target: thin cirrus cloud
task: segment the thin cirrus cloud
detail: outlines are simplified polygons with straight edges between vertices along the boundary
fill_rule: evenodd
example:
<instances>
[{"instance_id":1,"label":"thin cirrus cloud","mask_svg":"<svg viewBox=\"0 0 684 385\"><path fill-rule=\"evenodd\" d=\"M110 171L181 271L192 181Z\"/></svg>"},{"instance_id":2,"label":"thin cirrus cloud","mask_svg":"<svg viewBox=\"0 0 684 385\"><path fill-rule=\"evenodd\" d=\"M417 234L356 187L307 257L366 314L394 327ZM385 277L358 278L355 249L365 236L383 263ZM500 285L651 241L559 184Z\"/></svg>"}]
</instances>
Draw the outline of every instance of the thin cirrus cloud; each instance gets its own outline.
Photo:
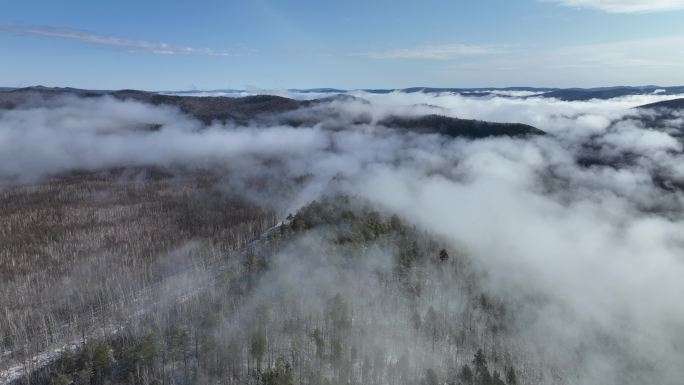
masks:
<instances>
[{"instance_id":1,"label":"thin cirrus cloud","mask_svg":"<svg viewBox=\"0 0 684 385\"><path fill-rule=\"evenodd\" d=\"M151 54L168 55L194 55L217 56L239 56L241 53L225 50L217 50L209 48L202 48L171 45L163 42L153 42L142 40L133 40L125 39L88 32L75 29L46 26L24 26L0 25L0 32L9 33L24 36L34 36L48 38L53 38L76 41L94 45L103 46L126 50L130 52L139 52Z\"/></svg>"},{"instance_id":2,"label":"thin cirrus cloud","mask_svg":"<svg viewBox=\"0 0 684 385\"><path fill-rule=\"evenodd\" d=\"M446 60L461 57L494 54L503 52L493 47L458 43L453 44L433 45L428 45L409 48L401 48L386 50L366 52L354 55L366 57L373 59L413 59L436 60Z\"/></svg>"},{"instance_id":3,"label":"thin cirrus cloud","mask_svg":"<svg viewBox=\"0 0 684 385\"><path fill-rule=\"evenodd\" d=\"M443 69L443 75L452 77L461 74L471 80L483 82L488 81L529 83L529 79L535 79L537 85L548 84L571 87L582 81L587 86L598 84L648 84L652 83L675 84L684 82L684 77L681 70L684 66L684 35L676 35L560 47L540 48L520 47L515 51L504 54L478 58L474 60L455 62Z\"/></svg>"},{"instance_id":4,"label":"thin cirrus cloud","mask_svg":"<svg viewBox=\"0 0 684 385\"><path fill-rule=\"evenodd\" d=\"M611 13L646 13L670 11L680 10L684 9L684 0L539 0L543 2L555 3L570 7L594 9Z\"/></svg>"}]
</instances>

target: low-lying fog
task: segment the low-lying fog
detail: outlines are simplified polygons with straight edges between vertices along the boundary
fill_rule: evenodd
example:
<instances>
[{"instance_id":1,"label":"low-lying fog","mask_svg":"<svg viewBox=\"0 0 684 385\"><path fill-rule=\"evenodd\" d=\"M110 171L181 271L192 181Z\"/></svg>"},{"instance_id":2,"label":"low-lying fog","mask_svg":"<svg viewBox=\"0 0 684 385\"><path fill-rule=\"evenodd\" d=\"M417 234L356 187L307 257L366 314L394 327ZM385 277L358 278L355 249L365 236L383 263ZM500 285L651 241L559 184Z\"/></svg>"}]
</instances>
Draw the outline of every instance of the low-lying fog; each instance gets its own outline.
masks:
<instances>
[{"instance_id":1,"label":"low-lying fog","mask_svg":"<svg viewBox=\"0 0 684 385\"><path fill-rule=\"evenodd\" d=\"M514 305L514 311L524 314L519 341L555 365L576 373L580 384L599 384L605 379L630 381L628 369L642 366L658 376L652 383L676 384L684 377L684 204L683 200L684 162L682 143L675 133L684 128L684 113L663 122L670 130L649 128L641 117L650 114L631 107L673 98L659 95L635 96L584 102L566 102L538 97L512 98L507 96L467 97L451 94L400 93L378 94L355 92L356 99L342 99L295 113L321 115L323 122L305 128L278 125L239 127L218 122L206 127L175 109L107 98L82 99L71 97L0 112L0 179L3 184L28 183L65 170L154 165L182 169L213 168L225 174L226 187L278 208L284 215L325 194L341 192L365 199L415 225L444 238L469 255L487 275L487 289ZM501 137L475 140L396 132L373 124L392 114L410 115L439 114L462 118L531 124L549 135L524 138ZM257 191L245 188L254 177L271 182ZM345 130L327 130L325 119L347 122ZM371 116L370 123L353 124L357 116Z\"/></svg>"}]
</instances>

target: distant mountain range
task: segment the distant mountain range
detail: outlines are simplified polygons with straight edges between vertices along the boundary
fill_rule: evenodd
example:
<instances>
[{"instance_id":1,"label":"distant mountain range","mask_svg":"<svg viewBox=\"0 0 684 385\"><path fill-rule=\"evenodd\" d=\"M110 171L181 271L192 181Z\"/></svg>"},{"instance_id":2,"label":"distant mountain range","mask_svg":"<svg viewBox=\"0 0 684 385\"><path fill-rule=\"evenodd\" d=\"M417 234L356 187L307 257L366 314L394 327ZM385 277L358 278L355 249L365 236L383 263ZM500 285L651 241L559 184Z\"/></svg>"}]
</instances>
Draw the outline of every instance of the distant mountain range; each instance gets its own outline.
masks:
<instances>
[{"instance_id":1,"label":"distant mountain range","mask_svg":"<svg viewBox=\"0 0 684 385\"><path fill-rule=\"evenodd\" d=\"M615 87L599 88L583 89L577 88L556 90L545 93L539 96L550 98L554 98L566 101L583 101L595 99L608 99L625 96L654 94L665 95L671 95L684 94L684 86L671 87L649 86L644 86L640 87Z\"/></svg>"},{"instance_id":2,"label":"distant mountain range","mask_svg":"<svg viewBox=\"0 0 684 385\"><path fill-rule=\"evenodd\" d=\"M292 88L286 90L295 93L346 93L356 91L361 91L369 93L384 94L395 92L414 93L420 92L427 93L447 93L470 94L490 94L500 92L521 92L541 93L559 90L558 88L513 87L495 88L491 87L485 88L445 88L423 87L411 87L409 88L371 89L354 89L322 88L300 89ZM215 89L211 90L192 90L166 91L163 93L172 94L186 94L209 93L242 93L251 91L238 89Z\"/></svg>"},{"instance_id":3,"label":"distant mountain range","mask_svg":"<svg viewBox=\"0 0 684 385\"><path fill-rule=\"evenodd\" d=\"M312 126L325 122L324 126L333 129L343 129L344 125L371 124L370 118L362 115L346 121L337 119L334 106L326 108L330 103L338 101L368 103L364 98L350 94L345 90L326 88L291 90L291 92L326 94L331 95L309 100L302 100L273 95L229 96L210 96L198 97L184 94L197 94L197 91L177 92L172 94L134 90L87 90L67 87L59 88L36 86L24 88L0 88L0 109L12 109L28 102L36 103L67 95L89 98L101 97L107 95L120 100L134 100L154 105L166 105L173 106L207 124L214 121L231 122L238 125L251 125L285 124L295 126ZM376 123L387 128L422 133L435 133L455 137L479 138L491 136L513 136L542 135L546 132L525 124L484 122L433 114L421 116L390 116ZM559 89L526 87L490 88L430 88L418 87L395 90L364 90L370 93L404 92L409 93L442 93L447 92L477 97L510 92L526 92L532 94L512 97L540 97L571 101L614 98L623 96L651 94L670 95L684 94L684 87L645 86L641 87L617 87L582 89ZM642 110L649 109L659 110L658 114L639 117L656 127L666 120L675 118L673 110L684 109L684 97L635 107ZM237 90L215 90L208 93L242 93Z\"/></svg>"},{"instance_id":4,"label":"distant mountain range","mask_svg":"<svg viewBox=\"0 0 684 385\"><path fill-rule=\"evenodd\" d=\"M86 90L67 88L28 87L0 92L0 109L15 109L26 103L33 105L43 103L59 97L74 96L86 98L96 98L108 96L121 100L133 100L154 105L166 105L173 106L207 124L216 121L231 122L238 125L251 125L285 124L295 126L312 126L325 122L336 122L326 126L332 129L343 129L345 124L353 125L372 123L368 117L361 115L345 122L335 117L339 113L331 103L341 101L346 102L353 101L364 103L369 101L353 95L339 94L311 100L299 100L273 95L258 95L238 97L216 96L203 97L171 95L135 90L106 91L102 90ZM420 133L435 133L453 137L480 138L495 136L513 136L544 135L543 131L525 124L487 122L436 115L422 116L390 116L377 124L387 128Z\"/></svg>"},{"instance_id":5,"label":"distant mountain range","mask_svg":"<svg viewBox=\"0 0 684 385\"><path fill-rule=\"evenodd\" d=\"M260 95L241 97L202 97L167 95L150 92L134 90L104 91L96 91L66 88L28 87L0 93L0 108L11 109L36 98L50 99L61 96L72 95L90 98L108 95L121 100L134 100L155 105L171 105L207 124L215 120L230 120L240 124L246 124L260 115L280 113L297 109L309 105L310 101L302 101L271 95Z\"/></svg>"},{"instance_id":6,"label":"distant mountain range","mask_svg":"<svg viewBox=\"0 0 684 385\"><path fill-rule=\"evenodd\" d=\"M589 88L555 88L533 87L511 87L495 88L491 87L469 88L449 88L415 87L396 89L371 89L349 90L334 88L288 89L288 92L308 94L314 93L323 94L339 94L357 91L379 94L385 94L393 92L414 93L452 93L466 96L483 97L494 95L509 97L537 97L554 98L565 101L585 101L595 99L607 99L624 96L653 94L670 95L684 94L684 86L670 86L666 87L653 85L645 86L624 86ZM40 86L21 88L0 87L0 92L10 92L20 90L32 90L44 92L67 92L92 94L93 93L110 93L115 92L110 90L87 90L71 88L52 88ZM187 90L155 92L162 95L209 94L222 93L226 94L255 93L259 92L236 89L216 89L212 90ZM515 95L516 92L529 93L529 95Z\"/></svg>"},{"instance_id":7,"label":"distant mountain range","mask_svg":"<svg viewBox=\"0 0 684 385\"><path fill-rule=\"evenodd\" d=\"M646 86L625 86L590 88L545 88L533 87L475 88L448 88L414 87L399 89L361 89L360 91L377 94L385 94L394 92L413 93L450 93L476 97L485 97L494 95L504 97L535 97L554 98L565 101L586 101L594 99L604 100L622 96L656 94L667 95L684 94L684 86L664 87L653 85ZM345 93L353 91L334 88L316 88L314 89L291 89L287 91L298 93ZM213 90L208 92L218 92L233 93L246 92L242 90ZM187 93L197 93L197 91L181 91L173 92L178 94ZM521 93L529 93L529 95L515 95L516 92Z\"/></svg>"}]
</instances>

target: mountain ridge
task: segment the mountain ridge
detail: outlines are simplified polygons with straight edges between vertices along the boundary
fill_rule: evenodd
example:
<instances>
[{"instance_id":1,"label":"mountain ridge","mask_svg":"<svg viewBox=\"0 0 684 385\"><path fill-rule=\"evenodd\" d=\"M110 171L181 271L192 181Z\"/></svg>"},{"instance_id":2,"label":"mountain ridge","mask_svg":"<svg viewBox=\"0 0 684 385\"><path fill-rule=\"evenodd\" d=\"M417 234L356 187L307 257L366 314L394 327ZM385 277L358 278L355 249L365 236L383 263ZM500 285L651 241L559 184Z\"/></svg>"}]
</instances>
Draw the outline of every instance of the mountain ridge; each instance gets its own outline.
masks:
<instances>
[{"instance_id":1,"label":"mountain ridge","mask_svg":"<svg viewBox=\"0 0 684 385\"><path fill-rule=\"evenodd\" d=\"M298 126L314 126L322 121L326 116L317 110L312 119L294 119L286 114L299 110L336 102L358 101L368 104L366 100L352 95L342 94L310 100L298 100L275 95L253 95L236 97L222 96L209 96L205 97L170 95L128 89L113 91L93 91L71 88L50 88L40 86L13 90L9 92L0 93L0 109L12 109L30 101L35 104L36 99L51 99L62 96L71 95L87 98L109 96L119 100L132 100L157 106L164 105L176 107L184 113L194 117L205 124L210 124L215 121L232 122L238 125L248 125L254 123L278 125L283 123ZM421 133L435 133L453 137L463 137L475 139L496 136L544 135L544 131L531 126L518 123L504 123L477 121L437 115L428 115L412 117L404 117L392 115L384 119L380 124L391 129ZM366 119L360 119L357 123L363 123Z\"/></svg>"}]
</instances>

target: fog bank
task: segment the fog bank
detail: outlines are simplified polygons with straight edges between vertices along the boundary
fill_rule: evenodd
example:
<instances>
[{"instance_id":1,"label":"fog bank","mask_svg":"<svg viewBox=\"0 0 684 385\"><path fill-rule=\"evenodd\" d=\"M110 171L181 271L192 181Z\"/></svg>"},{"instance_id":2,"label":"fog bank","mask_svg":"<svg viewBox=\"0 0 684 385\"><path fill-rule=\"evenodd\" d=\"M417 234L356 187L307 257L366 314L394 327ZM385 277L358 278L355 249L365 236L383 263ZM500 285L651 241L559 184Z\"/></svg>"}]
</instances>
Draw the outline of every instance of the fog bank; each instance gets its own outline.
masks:
<instances>
[{"instance_id":1,"label":"fog bank","mask_svg":"<svg viewBox=\"0 0 684 385\"><path fill-rule=\"evenodd\" d=\"M658 129L648 126L644 117L651 114L631 107L671 98L660 95L633 96L600 101L566 102L545 98L467 97L450 94L394 93L383 95L356 92L357 99L340 99L295 113L322 117L317 123L296 127L279 122L244 127L219 122L206 126L175 109L104 97L89 99L67 98L0 111L0 179L4 185L33 182L54 174L78 169L96 170L125 166L158 166L174 170L211 170L223 176L225 188L273 205L284 214L326 194L346 193L374 203L377 207L444 239L468 255L487 277L484 285L495 295L512 304L518 320L512 340L541 361L558 369L568 383L678 384L684 376L684 229L683 202L684 164L682 141L673 134L683 130L681 112ZM475 140L397 132L374 124L386 116L438 114L454 117L530 124L550 134L542 137L518 138L499 137ZM344 122L344 129L330 129L326 121ZM264 182L255 189L253 180Z\"/></svg>"}]
</instances>

